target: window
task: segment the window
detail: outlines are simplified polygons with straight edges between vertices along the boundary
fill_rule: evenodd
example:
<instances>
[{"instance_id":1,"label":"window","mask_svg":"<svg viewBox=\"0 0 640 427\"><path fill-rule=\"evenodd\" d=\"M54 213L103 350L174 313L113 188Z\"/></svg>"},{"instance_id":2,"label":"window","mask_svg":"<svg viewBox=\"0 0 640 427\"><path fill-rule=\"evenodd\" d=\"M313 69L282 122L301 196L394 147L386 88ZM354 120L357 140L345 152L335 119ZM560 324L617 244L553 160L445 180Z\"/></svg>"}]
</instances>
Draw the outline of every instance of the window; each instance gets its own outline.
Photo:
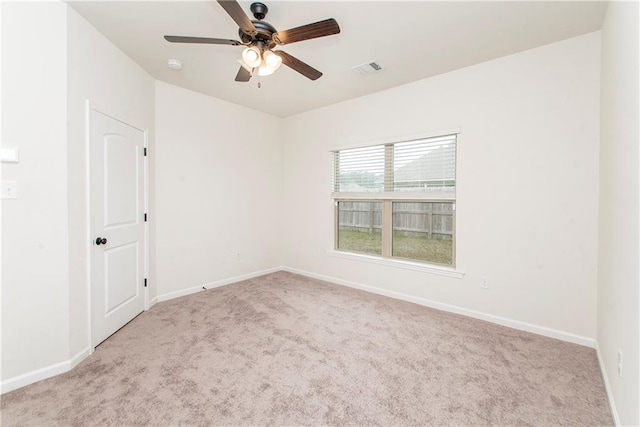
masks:
<instances>
[{"instance_id":1,"label":"window","mask_svg":"<svg viewBox=\"0 0 640 427\"><path fill-rule=\"evenodd\" d=\"M382 255L382 202L360 201L337 201L337 208L339 217L338 226L338 234L337 249L346 251Z\"/></svg>"},{"instance_id":2,"label":"window","mask_svg":"<svg viewBox=\"0 0 640 427\"><path fill-rule=\"evenodd\" d=\"M335 202L335 250L365 254L450 266L455 266L455 215L456 165L456 134L437 137L333 151L333 173L332 196Z\"/></svg>"}]
</instances>

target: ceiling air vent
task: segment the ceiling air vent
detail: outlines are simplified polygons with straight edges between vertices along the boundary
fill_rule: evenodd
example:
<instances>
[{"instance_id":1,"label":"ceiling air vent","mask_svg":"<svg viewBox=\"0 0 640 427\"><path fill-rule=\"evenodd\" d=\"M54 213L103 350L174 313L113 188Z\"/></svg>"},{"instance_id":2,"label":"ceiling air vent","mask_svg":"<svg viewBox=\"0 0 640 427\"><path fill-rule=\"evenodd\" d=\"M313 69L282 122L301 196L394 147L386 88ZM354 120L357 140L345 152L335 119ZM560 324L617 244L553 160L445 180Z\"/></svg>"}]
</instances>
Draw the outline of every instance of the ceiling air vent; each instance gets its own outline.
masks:
<instances>
[{"instance_id":1,"label":"ceiling air vent","mask_svg":"<svg viewBox=\"0 0 640 427\"><path fill-rule=\"evenodd\" d=\"M370 74L384 70L381 64L376 61L371 61L352 67L352 70L358 74Z\"/></svg>"}]
</instances>

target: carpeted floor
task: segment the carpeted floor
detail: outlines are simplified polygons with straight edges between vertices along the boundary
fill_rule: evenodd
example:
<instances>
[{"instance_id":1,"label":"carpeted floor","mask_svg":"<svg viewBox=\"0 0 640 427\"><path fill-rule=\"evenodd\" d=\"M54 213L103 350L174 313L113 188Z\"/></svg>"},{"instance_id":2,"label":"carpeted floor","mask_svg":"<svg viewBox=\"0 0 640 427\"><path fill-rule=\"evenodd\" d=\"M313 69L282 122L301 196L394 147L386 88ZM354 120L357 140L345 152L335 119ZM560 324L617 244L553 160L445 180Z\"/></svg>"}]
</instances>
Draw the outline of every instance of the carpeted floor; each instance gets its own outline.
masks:
<instances>
[{"instance_id":1,"label":"carpeted floor","mask_svg":"<svg viewBox=\"0 0 640 427\"><path fill-rule=\"evenodd\" d=\"M95 353L70 372L1 396L1 426L26 425L341 425L612 425L612 421L594 350L468 318L283 272L281 272L157 304L99 346Z\"/></svg>"}]
</instances>

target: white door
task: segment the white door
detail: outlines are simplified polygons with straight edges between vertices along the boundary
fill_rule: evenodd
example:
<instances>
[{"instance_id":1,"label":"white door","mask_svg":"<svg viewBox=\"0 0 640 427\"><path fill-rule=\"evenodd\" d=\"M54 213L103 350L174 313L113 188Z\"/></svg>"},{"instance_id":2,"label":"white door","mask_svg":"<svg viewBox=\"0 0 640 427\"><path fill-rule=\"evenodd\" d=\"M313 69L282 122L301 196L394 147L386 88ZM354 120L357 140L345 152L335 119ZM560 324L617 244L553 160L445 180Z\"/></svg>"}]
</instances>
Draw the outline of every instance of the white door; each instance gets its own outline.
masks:
<instances>
[{"instance_id":1,"label":"white door","mask_svg":"<svg viewBox=\"0 0 640 427\"><path fill-rule=\"evenodd\" d=\"M92 251L91 256L92 344L96 346L144 310L145 219L144 204L145 177L144 172L144 150L145 136L143 132L97 111L91 110L90 127Z\"/></svg>"}]
</instances>

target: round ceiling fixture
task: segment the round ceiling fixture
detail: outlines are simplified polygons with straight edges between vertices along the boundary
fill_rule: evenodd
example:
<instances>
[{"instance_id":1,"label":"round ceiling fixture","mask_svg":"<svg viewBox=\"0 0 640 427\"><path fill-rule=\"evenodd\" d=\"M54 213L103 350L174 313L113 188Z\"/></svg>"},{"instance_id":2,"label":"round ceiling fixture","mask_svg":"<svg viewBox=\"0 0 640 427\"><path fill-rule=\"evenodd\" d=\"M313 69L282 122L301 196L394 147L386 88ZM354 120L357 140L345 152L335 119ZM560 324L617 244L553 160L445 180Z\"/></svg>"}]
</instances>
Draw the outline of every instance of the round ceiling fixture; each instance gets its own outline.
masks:
<instances>
[{"instance_id":1,"label":"round ceiling fixture","mask_svg":"<svg viewBox=\"0 0 640 427\"><path fill-rule=\"evenodd\" d=\"M170 59L167 61L167 65L170 69L177 70L181 70L182 66L182 64L180 60L174 59Z\"/></svg>"}]
</instances>

